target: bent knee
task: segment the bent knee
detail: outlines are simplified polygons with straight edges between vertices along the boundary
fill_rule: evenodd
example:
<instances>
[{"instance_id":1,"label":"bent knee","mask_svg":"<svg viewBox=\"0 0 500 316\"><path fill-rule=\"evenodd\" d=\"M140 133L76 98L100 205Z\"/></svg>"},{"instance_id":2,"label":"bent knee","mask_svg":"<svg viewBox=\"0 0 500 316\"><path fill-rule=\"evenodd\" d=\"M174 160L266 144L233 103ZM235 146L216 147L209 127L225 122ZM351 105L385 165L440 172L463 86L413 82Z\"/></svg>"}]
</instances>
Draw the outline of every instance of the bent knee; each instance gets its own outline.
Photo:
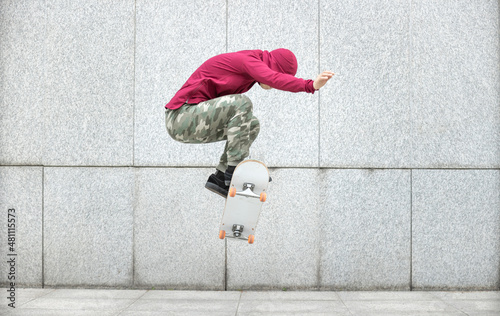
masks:
<instances>
[{"instance_id":1,"label":"bent knee","mask_svg":"<svg viewBox=\"0 0 500 316\"><path fill-rule=\"evenodd\" d=\"M260 123L258 119L254 116L250 124L250 136L252 140L255 140L257 137L260 131Z\"/></svg>"},{"instance_id":2,"label":"bent knee","mask_svg":"<svg viewBox=\"0 0 500 316\"><path fill-rule=\"evenodd\" d=\"M237 96L237 102L239 110L242 111L247 112L252 111L253 107L253 104L249 97L245 95L241 94Z\"/></svg>"}]
</instances>

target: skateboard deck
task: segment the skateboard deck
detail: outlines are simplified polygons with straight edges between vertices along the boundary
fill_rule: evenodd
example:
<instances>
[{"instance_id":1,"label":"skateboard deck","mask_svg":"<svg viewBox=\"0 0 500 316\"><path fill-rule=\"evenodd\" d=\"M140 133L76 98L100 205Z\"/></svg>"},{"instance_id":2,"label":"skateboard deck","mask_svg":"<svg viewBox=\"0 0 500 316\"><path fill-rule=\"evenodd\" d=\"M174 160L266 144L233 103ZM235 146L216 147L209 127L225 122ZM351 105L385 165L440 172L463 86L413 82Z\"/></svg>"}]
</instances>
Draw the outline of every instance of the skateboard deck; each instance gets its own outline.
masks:
<instances>
[{"instance_id":1,"label":"skateboard deck","mask_svg":"<svg viewBox=\"0 0 500 316\"><path fill-rule=\"evenodd\" d=\"M231 238L246 240L251 244L254 242L256 227L263 204L267 198L267 189L269 181L269 172L264 163L256 160L245 160L238 165L234 171L230 186L220 227L219 236L220 239Z\"/></svg>"}]
</instances>

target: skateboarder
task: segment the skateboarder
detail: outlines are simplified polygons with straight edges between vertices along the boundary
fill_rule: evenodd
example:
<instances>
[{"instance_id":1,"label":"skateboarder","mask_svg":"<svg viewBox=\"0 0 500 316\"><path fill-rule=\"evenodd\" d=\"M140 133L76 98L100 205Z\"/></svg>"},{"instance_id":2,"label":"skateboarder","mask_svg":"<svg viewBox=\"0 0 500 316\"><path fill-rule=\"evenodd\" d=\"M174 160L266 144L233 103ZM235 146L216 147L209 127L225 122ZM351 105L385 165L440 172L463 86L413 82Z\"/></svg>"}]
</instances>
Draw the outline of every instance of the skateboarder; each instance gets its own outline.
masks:
<instances>
[{"instance_id":1,"label":"skateboarder","mask_svg":"<svg viewBox=\"0 0 500 316\"><path fill-rule=\"evenodd\" d=\"M313 93L325 85L334 74L329 71L325 71L317 76L315 80L306 80L294 77L297 70L297 61L295 55L289 50L281 48L272 51L254 50L248 50L218 55L207 60L193 73L166 106L166 128L169 134L174 140L185 143L208 143L226 140L226 145L215 173L210 176L206 184L206 188L224 197L228 195L228 189L235 167L249 155L249 148L258 135L260 128L258 119L253 115L252 101L244 94L257 82L264 90L276 89L293 92L304 92ZM286 111L290 111L286 104L280 105Z\"/></svg>"}]
</instances>

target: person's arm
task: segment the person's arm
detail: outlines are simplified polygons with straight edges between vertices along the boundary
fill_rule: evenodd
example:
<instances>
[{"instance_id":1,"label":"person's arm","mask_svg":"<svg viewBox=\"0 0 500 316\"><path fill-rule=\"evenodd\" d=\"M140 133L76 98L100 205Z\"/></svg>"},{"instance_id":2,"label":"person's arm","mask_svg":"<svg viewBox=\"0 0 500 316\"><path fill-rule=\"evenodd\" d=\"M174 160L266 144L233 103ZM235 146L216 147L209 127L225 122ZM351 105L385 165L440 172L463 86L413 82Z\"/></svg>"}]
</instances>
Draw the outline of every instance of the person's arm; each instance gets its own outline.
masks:
<instances>
[{"instance_id":1,"label":"person's arm","mask_svg":"<svg viewBox=\"0 0 500 316\"><path fill-rule=\"evenodd\" d=\"M274 71L262 62L257 60L248 60L243 63L243 71L249 74L255 81L268 85L273 88L291 92L303 92L314 93L314 91L318 90L325 85L327 81L333 77L334 73L330 71L325 71L318 75L315 80L307 80L295 77L294 76Z\"/></svg>"},{"instance_id":2,"label":"person's arm","mask_svg":"<svg viewBox=\"0 0 500 316\"><path fill-rule=\"evenodd\" d=\"M306 80L272 70L264 63L255 59L248 59L243 62L242 66L242 70L254 79L256 81L268 85L273 88L291 92L303 92L314 93L313 80Z\"/></svg>"}]
</instances>

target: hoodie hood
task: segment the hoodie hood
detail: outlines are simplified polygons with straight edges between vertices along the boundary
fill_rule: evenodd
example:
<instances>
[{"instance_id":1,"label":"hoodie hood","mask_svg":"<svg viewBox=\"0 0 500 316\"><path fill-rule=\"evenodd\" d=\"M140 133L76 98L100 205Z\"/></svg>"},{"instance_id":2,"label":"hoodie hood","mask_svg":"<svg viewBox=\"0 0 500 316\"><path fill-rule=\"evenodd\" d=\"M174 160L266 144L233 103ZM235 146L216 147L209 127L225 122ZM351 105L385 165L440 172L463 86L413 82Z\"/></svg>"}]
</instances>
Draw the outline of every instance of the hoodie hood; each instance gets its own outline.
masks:
<instances>
[{"instance_id":1,"label":"hoodie hood","mask_svg":"<svg viewBox=\"0 0 500 316\"><path fill-rule=\"evenodd\" d=\"M267 64L269 68L273 70L278 72L295 76L297 69L297 60L294 54L288 49L280 48L270 52L263 50L263 62Z\"/></svg>"}]
</instances>

